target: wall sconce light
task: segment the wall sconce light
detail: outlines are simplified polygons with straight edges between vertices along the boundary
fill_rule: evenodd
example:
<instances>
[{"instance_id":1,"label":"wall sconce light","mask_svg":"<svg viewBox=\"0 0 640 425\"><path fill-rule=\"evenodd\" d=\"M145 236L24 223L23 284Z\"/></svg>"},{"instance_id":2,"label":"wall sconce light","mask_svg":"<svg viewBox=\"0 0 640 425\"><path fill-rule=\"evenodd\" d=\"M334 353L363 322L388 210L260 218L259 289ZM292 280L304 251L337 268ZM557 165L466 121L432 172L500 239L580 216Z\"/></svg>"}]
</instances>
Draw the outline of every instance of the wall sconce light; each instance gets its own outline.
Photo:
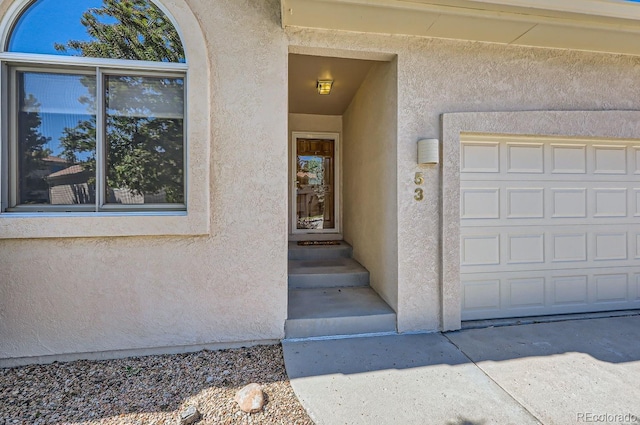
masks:
<instances>
[{"instance_id":1,"label":"wall sconce light","mask_svg":"<svg viewBox=\"0 0 640 425\"><path fill-rule=\"evenodd\" d=\"M333 82L333 80L317 80L317 85L316 85L318 93L318 94L322 95L326 95L330 94L332 88Z\"/></svg>"},{"instance_id":2,"label":"wall sconce light","mask_svg":"<svg viewBox=\"0 0 640 425\"><path fill-rule=\"evenodd\" d=\"M439 139L422 139L418 141L418 164L439 164Z\"/></svg>"}]
</instances>

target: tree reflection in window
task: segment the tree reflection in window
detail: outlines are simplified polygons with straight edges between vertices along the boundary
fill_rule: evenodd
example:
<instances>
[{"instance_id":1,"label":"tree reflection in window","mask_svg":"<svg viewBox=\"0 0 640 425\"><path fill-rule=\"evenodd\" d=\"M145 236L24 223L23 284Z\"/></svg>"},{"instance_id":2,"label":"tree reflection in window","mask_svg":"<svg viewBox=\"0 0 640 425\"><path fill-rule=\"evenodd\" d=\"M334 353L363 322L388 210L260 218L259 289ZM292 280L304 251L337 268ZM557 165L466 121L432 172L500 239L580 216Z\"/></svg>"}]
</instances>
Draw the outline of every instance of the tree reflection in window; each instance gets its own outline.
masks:
<instances>
[{"instance_id":1,"label":"tree reflection in window","mask_svg":"<svg viewBox=\"0 0 640 425\"><path fill-rule=\"evenodd\" d=\"M20 71L17 75L19 98L17 136L19 204L56 204L60 205L73 204L95 204L95 151L96 147L95 120L95 76L59 73ZM82 139L78 138L75 148L66 147L61 135L71 126L77 127L79 135L82 128Z\"/></svg>"},{"instance_id":2,"label":"tree reflection in window","mask_svg":"<svg viewBox=\"0 0 640 425\"><path fill-rule=\"evenodd\" d=\"M135 200L128 201L123 198L115 199L117 191L124 187L130 190L137 196L146 196L150 203L166 202L173 203L180 203L184 202L183 167L183 95L184 91L182 78L163 78L108 76L106 80L106 135L107 187L112 197L111 202L135 203Z\"/></svg>"},{"instance_id":3,"label":"tree reflection in window","mask_svg":"<svg viewBox=\"0 0 640 425\"><path fill-rule=\"evenodd\" d=\"M61 129L52 123L61 121L40 114L38 101L33 93L25 93L21 100L24 105L30 104L27 115L21 111L18 121L18 204L71 203L94 203L98 165L106 164L103 178L105 202L129 204L152 203L184 203L184 77L170 74L164 76L155 71L145 75L131 74L119 71L101 76L103 92L96 94L96 75L101 75L97 70L95 75L77 75L87 94L68 99L69 103L81 103L87 111L73 123ZM99 58L160 62L185 62L184 51L177 31L161 10L148 0L103 0L98 7L90 7L82 13L79 21L86 32L85 36L63 41L53 39L53 54ZM46 7L65 7L59 0L38 0L25 11L16 25L9 44L9 50L30 52L27 33ZM51 200L45 193L63 175L76 193L60 202ZM96 113L104 122L104 157L98 157L96 146ZM56 172L47 169L45 158L56 159L67 168ZM45 74L38 72L23 72L27 76ZM18 81L19 89L26 90L28 86ZM86 4L95 6L96 0L87 0ZM68 5L76 7L78 2L68 1ZM78 190L79 186L85 188L85 194ZM51 97L44 94L43 103ZM66 122L73 116L67 113Z\"/></svg>"},{"instance_id":4,"label":"tree reflection in window","mask_svg":"<svg viewBox=\"0 0 640 425\"><path fill-rule=\"evenodd\" d=\"M19 146L21 150L19 154L20 163L19 167L22 171L19 176L19 192L22 197L19 203L48 203L48 186L42 176L48 176L46 158L50 157L51 150L45 146L51 138L43 136L40 130L41 123L40 112L40 105L32 93L21 98L20 111L18 121L18 132L20 136Z\"/></svg>"}]
</instances>

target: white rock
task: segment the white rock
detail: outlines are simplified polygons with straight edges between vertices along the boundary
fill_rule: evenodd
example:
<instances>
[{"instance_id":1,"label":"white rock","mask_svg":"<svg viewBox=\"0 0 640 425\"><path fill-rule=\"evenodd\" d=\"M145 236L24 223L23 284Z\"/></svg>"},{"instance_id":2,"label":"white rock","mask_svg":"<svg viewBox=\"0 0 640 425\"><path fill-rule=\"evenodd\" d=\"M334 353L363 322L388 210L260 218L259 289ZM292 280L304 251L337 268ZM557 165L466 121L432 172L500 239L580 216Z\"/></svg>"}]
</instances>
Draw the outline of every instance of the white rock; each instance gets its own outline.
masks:
<instances>
[{"instance_id":1,"label":"white rock","mask_svg":"<svg viewBox=\"0 0 640 425\"><path fill-rule=\"evenodd\" d=\"M188 406L180 412L180 416L178 424L181 425L189 425L193 424L199 420L201 416L200 413L195 406Z\"/></svg>"},{"instance_id":2,"label":"white rock","mask_svg":"<svg viewBox=\"0 0 640 425\"><path fill-rule=\"evenodd\" d=\"M265 401L264 394L260 385L256 383L252 383L247 385L238 391L235 396L235 400L238 404L241 410L248 413L254 413L259 412L263 408Z\"/></svg>"}]
</instances>

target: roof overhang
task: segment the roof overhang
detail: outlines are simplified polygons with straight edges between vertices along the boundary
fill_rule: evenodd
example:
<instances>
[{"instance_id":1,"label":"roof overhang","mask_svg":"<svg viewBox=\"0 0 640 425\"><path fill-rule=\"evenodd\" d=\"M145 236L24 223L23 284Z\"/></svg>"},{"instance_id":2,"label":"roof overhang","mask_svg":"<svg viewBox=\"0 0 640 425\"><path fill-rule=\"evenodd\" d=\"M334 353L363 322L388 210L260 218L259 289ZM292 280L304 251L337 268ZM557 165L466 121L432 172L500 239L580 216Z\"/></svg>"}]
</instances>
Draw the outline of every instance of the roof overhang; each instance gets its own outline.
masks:
<instances>
[{"instance_id":1,"label":"roof overhang","mask_svg":"<svg viewBox=\"0 0 640 425\"><path fill-rule=\"evenodd\" d=\"M283 28L288 26L390 34L400 34L452 39L480 41L516 45L640 55L640 2L619 0L388 0L281 0Z\"/></svg>"}]
</instances>

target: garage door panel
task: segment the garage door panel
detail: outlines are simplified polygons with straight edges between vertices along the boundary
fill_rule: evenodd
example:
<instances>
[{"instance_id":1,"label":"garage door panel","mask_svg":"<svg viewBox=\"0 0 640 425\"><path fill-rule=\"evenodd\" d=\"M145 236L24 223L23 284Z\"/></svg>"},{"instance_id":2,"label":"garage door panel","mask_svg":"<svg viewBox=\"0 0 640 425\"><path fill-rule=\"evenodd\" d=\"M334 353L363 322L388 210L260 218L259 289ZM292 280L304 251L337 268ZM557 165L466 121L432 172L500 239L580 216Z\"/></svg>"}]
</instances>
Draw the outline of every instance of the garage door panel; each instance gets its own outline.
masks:
<instances>
[{"instance_id":1,"label":"garage door panel","mask_svg":"<svg viewBox=\"0 0 640 425\"><path fill-rule=\"evenodd\" d=\"M631 147L631 160L632 164L630 168L630 169L634 174L639 175L640 173L640 146L635 146Z\"/></svg>"},{"instance_id":2,"label":"garage door panel","mask_svg":"<svg viewBox=\"0 0 640 425\"><path fill-rule=\"evenodd\" d=\"M499 143L490 142L488 143L475 143L471 142L463 144L461 151L461 171L467 173L500 173L500 148Z\"/></svg>"},{"instance_id":3,"label":"garage door panel","mask_svg":"<svg viewBox=\"0 0 640 425\"><path fill-rule=\"evenodd\" d=\"M516 234L512 235L507 235L507 256L506 260L508 264L519 264L544 263L545 259L544 252L544 234Z\"/></svg>"},{"instance_id":4,"label":"garage door panel","mask_svg":"<svg viewBox=\"0 0 640 425\"><path fill-rule=\"evenodd\" d=\"M523 174L531 174L532 178L557 180L560 175L565 180L619 181L621 175L631 176L640 174L640 145L636 142L614 143L603 143L565 140L557 142L532 139L533 141L520 142L504 139L500 142L489 141L487 137L477 137L476 140L463 141L461 148L461 172L465 174L464 179L477 180L479 176L473 176L474 172L482 174L487 178L492 174L501 174L501 180L520 180Z\"/></svg>"},{"instance_id":5,"label":"garage door panel","mask_svg":"<svg viewBox=\"0 0 640 425\"><path fill-rule=\"evenodd\" d=\"M550 232L552 244L551 245L551 261L555 263L566 262L585 262L588 260L587 253L587 233L583 232L567 232L568 229L563 229L559 233Z\"/></svg>"},{"instance_id":6,"label":"garage door panel","mask_svg":"<svg viewBox=\"0 0 640 425\"><path fill-rule=\"evenodd\" d=\"M496 138L481 137L463 141L461 149L461 271L464 320L636 308L640 307L640 141L595 141L504 137Z\"/></svg>"},{"instance_id":7,"label":"garage door panel","mask_svg":"<svg viewBox=\"0 0 640 425\"><path fill-rule=\"evenodd\" d=\"M541 143L506 143L507 165L506 172L513 174L527 173L540 174L544 173L544 145Z\"/></svg>"},{"instance_id":8,"label":"garage door panel","mask_svg":"<svg viewBox=\"0 0 640 425\"><path fill-rule=\"evenodd\" d=\"M505 187L506 199L506 214L502 215L509 219L542 219L545 215L544 209L545 205L544 200L544 189L539 187Z\"/></svg>"},{"instance_id":9,"label":"garage door panel","mask_svg":"<svg viewBox=\"0 0 640 425\"><path fill-rule=\"evenodd\" d=\"M496 279L490 279L486 280L469 281L464 287L463 298L462 300L464 309L468 311L490 311L499 309L501 304L500 297L500 280Z\"/></svg>"},{"instance_id":10,"label":"garage door panel","mask_svg":"<svg viewBox=\"0 0 640 425\"><path fill-rule=\"evenodd\" d=\"M613 232L594 232L591 238L594 253L593 260L598 262L610 260L628 260L627 232L623 231L615 231Z\"/></svg>"},{"instance_id":11,"label":"garage door panel","mask_svg":"<svg viewBox=\"0 0 640 425\"><path fill-rule=\"evenodd\" d=\"M552 144L549 149L551 153L550 170L551 174L586 174L587 170L586 145L578 144Z\"/></svg>"},{"instance_id":12,"label":"garage door panel","mask_svg":"<svg viewBox=\"0 0 640 425\"><path fill-rule=\"evenodd\" d=\"M507 280L506 287L508 297L506 301L508 306L518 308L544 308L548 297L546 293L544 277L530 277L526 278L516 278Z\"/></svg>"},{"instance_id":13,"label":"garage door panel","mask_svg":"<svg viewBox=\"0 0 640 425\"><path fill-rule=\"evenodd\" d=\"M593 217L601 218L612 217L626 217L628 213L627 206L627 188L594 188L593 191L594 206Z\"/></svg>"},{"instance_id":14,"label":"garage door panel","mask_svg":"<svg viewBox=\"0 0 640 425\"><path fill-rule=\"evenodd\" d=\"M631 179L635 178L634 176L640 175L640 171L636 174L629 172L623 176L612 174L601 174L597 175L590 173L586 173L578 174L574 173L566 174L553 174L547 173L543 174L494 172L493 174L485 173L468 173L460 176L462 181L483 181L495 183L492 179L498 176L501 181L524 182L526 183L535 181L577 182L583 183L588 182L609 182L614 183L619 182L623 179Z\"/></svg>"},{"instance_id":15,"label":"garage door panel","mask_svg":"<svg viewBox=\"0 0 640 425\"><path fill-rule=\"evenodd\" d=\"M464 188L461 192L461 215L463 219L500 219L500 188Z\"/></svg>"},{"instance_id":16,"label":"garage door panel","mask_svg":"<svg viewBox=\"0 0 640 425\"><path fill-rule=\"evenodd\" d=\"M631 192L631 199L630 204L634 206L633 215L635 217L640 217L640 188L636 188L634 187Z\"/></svg>"},{"instance_id":17,"label":"garage door panel","mask_svg":"<svg viewBox=\"0 0 640 425\"><path fill-rule=\"evenodd\" d=\"M600 274L594 276L596 293L595 302L623 302L627 299L629 290L628 283L628 275L626 274L608 273L610 274Z\"/></svg>"},{"instance_id":18,"label":"garage door panel","mask_svg":"<svg viewBox=\"0 0 640 425\"><path fill-rule=\"evenodd\" d=\"M541 226L489 226L482 228L467 228L461 236L461 262L463 273L485 273L498 269L502 271L520 271L564 268L600 268L637 266L640 255L640 225L630 228L626 225L556 226Z\"/></svg>"},{"instance_id":19,"label":"garage door panel","mask_svg":"<svg viewBox=\"0 0 640 425\"><path fill-rule=\"evenodd\" d=\"M462 320L474 320L492 318L519 317L537 315L636 309L640 308L640 298L638 294L640 287L640 273L635 273L633 268L626 268L627 272L623 270L607 271L600 270L585 272L581 269L573 269L550 271L477 274L473 276L465 276L462 287L463 310Z\"/></svg>"},{"instance_id":20,"label":"garage door panel","mask_svg":"<svg viewBox=\"0 0 640 425\"><path fill-rule=\"evenodd\" d=\"M462 253L461 257L462 265L467 266L488 266L500 264L500 234L488 234L463 236L461 241Z\"/></svg>"},{"instance_id":21,"label":"garage door panel","mask_svg":"<svg viewBox=\"0 0 640 425\"><path fill-rule=\"evenodd\" d=\"M577 274L578 275L558 276L552 276L549 278L552 292L552 297L550 301L550 305L557 308L570 305L586 305L589 301L589 295L588 276Z\"/></svg>"},{"instance_id":22,"label":"garage door panel","mask_svg":"<svg viewBox=\"0 0 640 425\"><path fill-rule=\"evenodd\" d=\"M587 189L583 187L584 188L566 187L568 188L557 187L553 187L548 189L550 197L550 201L548 204L550 205L549 218L587 218Z\"/></svg>"},{"instance_id":23,"label":"garage door panel","mask_svg":"<svg viewBox=\"0 0 640 425\"><path fill-rule=\"evenodd\" d=\"M640 215L640 182L583 182L579 185L574 182L547 182L541 181L519 182L492 182L464 181L460 192L461 202L461 227L549 225L596 224L638 224Z\"/></svg>"},{"instance_id":24,"label":"garage door panel","mask_svg":"<svg viewBox=\"0 0 640 425\"><path fill-rule=\"evenodd\" d=\"M594 159L594 167L593 174L626 174L628 166L627 161L627 146L617 146L593 145Z\"/></svg>"},{"instance_id":25,"label":"garage door panel","mask_svg":"<svg viewBox=\"0 0 640 425\"><path fill-rule=\"evenodd\" d=\"M634 259L640 259L640 233L638 232L631 232L632 236L631 240L630 241L632 246L631 247L630 252L632 252L634 257Z\"/></svg>"}]
</instances>

